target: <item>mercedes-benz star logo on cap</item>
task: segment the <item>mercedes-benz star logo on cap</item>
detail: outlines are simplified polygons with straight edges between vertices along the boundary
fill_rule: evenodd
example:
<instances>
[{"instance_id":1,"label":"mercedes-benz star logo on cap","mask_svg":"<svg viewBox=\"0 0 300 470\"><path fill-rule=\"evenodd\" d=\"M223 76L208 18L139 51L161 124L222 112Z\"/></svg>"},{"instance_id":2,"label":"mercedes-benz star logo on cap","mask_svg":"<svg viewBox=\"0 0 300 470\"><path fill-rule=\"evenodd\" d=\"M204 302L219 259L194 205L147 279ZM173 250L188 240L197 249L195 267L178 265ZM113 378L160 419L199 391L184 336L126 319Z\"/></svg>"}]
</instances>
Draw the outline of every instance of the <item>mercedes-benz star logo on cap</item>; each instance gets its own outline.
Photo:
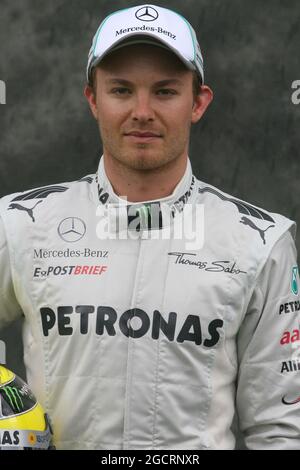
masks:
<instances>
[{"instance_id":1,"label":"mercedes-benz star logo on cap","mask_svg":"<svg viewBox=\"0 0 300 470\"><path fill-rule=\"evenodd\" d=\"M136 11L135 15L137 19L141 20L142 21L147 21L147 22L156 20L158 17L159 16L157 11L153 8L149 6L145 6L147 7L143 7Z\"/></svg>"},{"instance_id":2,"label":"mercedes-benz star logo on cap","mask_svg":"<svg viewBox=\"0 0 300 470\"><path fill-rule=\"evenodd\" d=\"M75 217L70 217L65 219L59 224L58 229L58 234L64 241L69 242L75 242L80 240L85 235L86 231L86 226L84 222L80 219Z\"/></svg>"}]
</instances>

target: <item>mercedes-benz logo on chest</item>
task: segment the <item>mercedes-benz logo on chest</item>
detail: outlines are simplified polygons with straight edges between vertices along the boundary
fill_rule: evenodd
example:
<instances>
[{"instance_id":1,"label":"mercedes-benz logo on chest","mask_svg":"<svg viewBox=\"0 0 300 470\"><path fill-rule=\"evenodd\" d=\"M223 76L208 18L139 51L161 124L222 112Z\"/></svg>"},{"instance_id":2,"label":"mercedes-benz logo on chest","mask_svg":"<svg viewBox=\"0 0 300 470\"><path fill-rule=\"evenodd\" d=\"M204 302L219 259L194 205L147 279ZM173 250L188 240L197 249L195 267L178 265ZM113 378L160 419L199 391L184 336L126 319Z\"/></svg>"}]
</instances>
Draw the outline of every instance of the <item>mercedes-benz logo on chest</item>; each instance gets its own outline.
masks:
<instances>
[{"instance_id":1,"label":"mercedes-benz logo on chest","mask_svg":"<svg viewBox=\"0 0 300 470\"><path fill-rule=\"evenodd\" d=\"M78 241L83 238L86 232L86 226L83 220L75 217L68 217L61 221L58 227L58 233L61 239L65 241L70 243Z\"/></svg>"}]
</instances>

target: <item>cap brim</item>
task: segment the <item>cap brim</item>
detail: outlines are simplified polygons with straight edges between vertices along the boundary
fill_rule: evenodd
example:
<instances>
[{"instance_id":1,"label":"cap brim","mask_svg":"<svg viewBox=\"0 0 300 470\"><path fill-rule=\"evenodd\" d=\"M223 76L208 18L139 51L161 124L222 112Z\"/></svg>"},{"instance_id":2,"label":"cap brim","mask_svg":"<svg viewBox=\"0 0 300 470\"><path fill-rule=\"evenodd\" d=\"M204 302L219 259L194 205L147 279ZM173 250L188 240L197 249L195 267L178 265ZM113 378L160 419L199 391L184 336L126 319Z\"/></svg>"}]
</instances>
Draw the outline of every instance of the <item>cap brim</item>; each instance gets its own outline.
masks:
<instances>
[{"instance_id":1,"label":"cap brim","mask_svg":"<svg viewBox=\"0 0 300 470\"><path fill-rule=\"evenodd\" d=\"M116 42L100 56L95 58L90 64L89 75L92 69L100 63L106 56L115 51L127 46L137 44L148 44L163 48L174 53L183 64L189 69L198 73L196 66L182 55L178 53L176 49L171 47L168 43L155 37L151 33L147 33L139 34L133 33L125 38L121 38L120 40Z\"/></svg>"}]
</instances>

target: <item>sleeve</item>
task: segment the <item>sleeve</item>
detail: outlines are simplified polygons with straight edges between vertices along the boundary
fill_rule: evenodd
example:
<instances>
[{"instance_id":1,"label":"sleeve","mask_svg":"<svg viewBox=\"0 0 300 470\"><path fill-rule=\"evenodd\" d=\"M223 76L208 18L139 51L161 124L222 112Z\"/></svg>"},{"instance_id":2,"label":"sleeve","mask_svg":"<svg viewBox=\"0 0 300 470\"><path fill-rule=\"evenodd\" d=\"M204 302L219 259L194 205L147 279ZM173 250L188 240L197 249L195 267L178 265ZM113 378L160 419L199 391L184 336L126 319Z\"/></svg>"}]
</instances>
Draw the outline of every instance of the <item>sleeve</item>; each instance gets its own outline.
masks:
<instances>
[{"instance_id":1,"label":"sleeve","mask_svg":"<svg viewBox=\"0 0 300 470\"><path fill-rule=\"evenodd\" d=\"M8 246L4 226L2 220L0 216L0 329L7 324L13 321L22 315L22 311L20 306L16 298L14 290L11 272L10 261Z\"/></svg>"},{"instance_id":2,"label":"sleeve","mask_svg":"<svg viewBox=\"0 0 300 470\"><path fill-rule=\"evenodd\" d=\"M257 279L247 310L244 320L240 328L237 342L239 366L236 401L240 427L248 449L263 450L300 450L300 306L300 290L296 248L292 235L288 230L275 244Z\"/></svg>"}]
</instances>

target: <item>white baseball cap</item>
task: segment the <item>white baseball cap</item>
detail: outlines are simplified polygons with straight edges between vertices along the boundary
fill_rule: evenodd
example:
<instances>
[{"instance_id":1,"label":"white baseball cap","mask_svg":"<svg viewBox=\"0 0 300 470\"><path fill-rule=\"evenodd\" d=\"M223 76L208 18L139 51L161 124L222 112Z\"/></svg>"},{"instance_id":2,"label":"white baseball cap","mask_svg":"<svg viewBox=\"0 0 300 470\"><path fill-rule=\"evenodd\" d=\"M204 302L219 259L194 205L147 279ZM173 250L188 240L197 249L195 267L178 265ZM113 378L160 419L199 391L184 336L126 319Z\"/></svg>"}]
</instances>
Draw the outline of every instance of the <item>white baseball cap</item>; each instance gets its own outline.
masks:
<instances>
[{"instance_id":1,"label":"white baseball cap","mask_svg":"<svg viewBox=\"0 0 300 470\"><path fill-rule=\"evenodd\" d=\"M89 52L87 68L87 81L91 84L91 71L106 55L112 51L130 44L141 43L150 43L165 48L174 52L183 63L190 69L196 71L201 80L204 84L204 74L202 53L194 30L188 21L181 15L169 9L153 5L147 5L132 7L116 11L106 17L100 25L93 39L92 45Z\"/></svg>"}]
</instances>

